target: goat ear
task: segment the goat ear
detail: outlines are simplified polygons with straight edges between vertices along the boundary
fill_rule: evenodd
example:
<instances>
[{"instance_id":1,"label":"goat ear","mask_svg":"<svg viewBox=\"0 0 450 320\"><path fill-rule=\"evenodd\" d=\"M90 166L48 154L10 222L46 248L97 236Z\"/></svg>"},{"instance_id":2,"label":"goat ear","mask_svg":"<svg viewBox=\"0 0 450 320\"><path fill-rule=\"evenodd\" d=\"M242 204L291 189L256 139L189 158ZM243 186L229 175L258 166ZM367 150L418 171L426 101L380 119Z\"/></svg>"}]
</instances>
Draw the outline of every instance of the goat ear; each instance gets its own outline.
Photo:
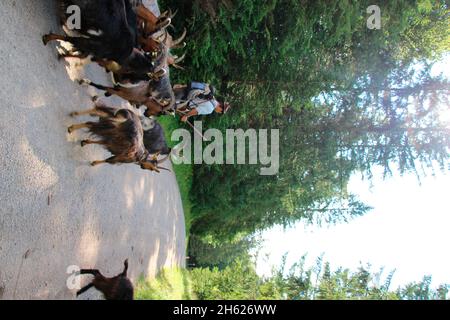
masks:
<instances>
[{"instance_id":1,"label":"goat ear","mask_svg":"<svg viewBox=\"0 0 450 320\"><path fill-rule=\"evenodd\" d=\"M158 158L161 153L161 151L157 151L159 152L155 153L152 159L153 161L157 161Z\"/></svg>"},{"instance_id":2,"label":"goat ear","mask_svg":"<svg viewBox=\"0 0 450 320\"><path fill-rule=\"evenodd\" d=\"M125 277L126 276L128 268L128 260L127 258L124 262L124 269L122 273Z\"/></svg>"}]
</instances>

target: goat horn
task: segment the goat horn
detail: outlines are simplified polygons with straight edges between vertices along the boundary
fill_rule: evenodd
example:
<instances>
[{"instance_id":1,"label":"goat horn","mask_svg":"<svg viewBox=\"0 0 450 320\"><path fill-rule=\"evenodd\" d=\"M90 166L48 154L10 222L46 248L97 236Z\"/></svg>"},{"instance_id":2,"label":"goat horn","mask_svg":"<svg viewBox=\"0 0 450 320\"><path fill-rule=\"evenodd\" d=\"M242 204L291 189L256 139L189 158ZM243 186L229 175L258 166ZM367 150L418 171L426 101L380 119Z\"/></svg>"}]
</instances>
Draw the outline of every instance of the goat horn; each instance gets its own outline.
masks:
<instances>
[{"instance_id":1,"label":"goat horn","mask_svg":"<svg viewBox=\"0 0 450 320\"><path fill-rule=\"evenodd\" d=\"M169 9L170 13L170 18L173 19L177 14L178 13L178 9L177 8L173 14L171 9Z\"/></svg>"},{"instance_id":2,"label":"goat horn","mask_svg":"<svg viewBox=\"0 0 450 320\"><path fill-rule=\"evenodd\" d=\"M161 33L155 40L156 41L159 43L163 42L164 43L166 42L168 35L168 33L165 29L162 35ZM160 38L165 37L162 39Z\"/></svg>"},{"instance_id":3,"label":"goat horn","mask_svg":"<svg viewBox=\"0 0 450 320\"><path fill-rule=\"evenodd\" d=\"M174 109L176 103L176 99L173 97L169 100L168 101L167 105L163 106L163 110L161 111L165 112L171 109Z\"/></svg>"},{"instance_id":4,"label":"goat horn","mask_svg":"<svg viewBox=\"0 0 450 320\"><path fill-rule=\"evenodd\" d=\"M171 49L180 49L185 48L187 44L185 43L187 42L183 42L182 44L175 45L171 46L170 50Z\"/></svg>"},{"instance_id":5,"label":"goat horn","mask_svg":"<svg viewBox=\"0 0 450 320\"><path fill-rule=\"evenodd\" d=\"M167 171L170 172L172 171L166 168L157 166L159 167L156 167L161 170ZM160 173L159 170L158 173Z\"/></svg>"},{"instance_id":6,"label":"goat horn","mask_svg":"<svg viewBox=\"0 0 450 320\"><path fill-rule=\"evenodd\" d=\"M167 70L164 68L163 68L159 70L154 74L157 79L161 79L163 77L167 74Z\"/></svg>"},{"instance_id":7,"label":"goat horn","mask_svg":"<svg viewBox=\"0 0 450 320\"><path fill-rule=\"evenodd\" d=\"M174 41L173 42L171 48L173 48L178 45L183 41L187 34L187 30L185 27L183 33L181 37Z\"/></svg>"},{"instance_id":8,"label":"goat horn","mask_svg":"<svg viewBox=\"0 0 450 320\"><path fill-rule=\"evenodd\" d=\"M183 61L186 57L186 53L185 53L180 57L174 56L174 64L177 64Z\"/></svg>"},{"instance_id":9,"label":"goat horn","mask_svg":"<svg viewBox=\"0 0 450 320\"><path fill-rule=\"evenodd\" d=\"M167 99L163 99L162 101L162 105L166 106L170 105L171 101L172 100Z\"/></svg>"},{"instance_id":10,"label":"goat horn","mask_svg":"<svg viewBox=\"0 0 450 320\"><path fill-rule=\"evenodd\" d=\"M177 64L172 64L173 67L177 69L185 71L186 69L183 67Z\"/></svg>"},{"instance_id":11,"label":"goat horn","mask_svg":"<svg viewBox=\"0 0 450 320\"><path fill-rule=\"evenodd\" d=\"M165 29L164 35L164 39L162 41L164 44L167 40L168 36L169 35L167 31Z\"/></svg>"},{"instance_id":12,"label":"goat horn","mask_svg":"<svg viewBox=\"0 0 450 320\"><path fill-rule=\"evenodd\" d=\"M171 154L169 152L169 155L168 155L162 159L157 161L157 163L158 165L163 163L167 161L169 158Z\"/></svg>"},{"instance_id":13,"label":"goat horn","mask_svg":"<svg viewBox=\"0 0 450 320\"><path fill-rule=\"evenodd\" d=\"M170 24L171 26L171 19L169 18L167 18L163 20L158 22L156 25L155 29L157 30L161 30L166 29Z\"/></svg>"},{"instance_id":14,"label":"goat horn","mask_svg":"<svg viewBox=\"0 0 450 320\"><path fill-rule=\"evenodd\" d=\"M167 74L167 71L163 68L153 73L151 72L147 73L147 76L150 78L154 80L158 80Z\"/></svg>"},{"instance_id":15,"label":"goat horn","mask_svg":"<svg viewBox=\"0 0 450 320\"><path fill-rule=\"evenodd\" d=\"M152 160L157 162L158 156L160 155L161 151L158 151L157 154L156 152L152 158Z\"/></svg>"}]
</instances>

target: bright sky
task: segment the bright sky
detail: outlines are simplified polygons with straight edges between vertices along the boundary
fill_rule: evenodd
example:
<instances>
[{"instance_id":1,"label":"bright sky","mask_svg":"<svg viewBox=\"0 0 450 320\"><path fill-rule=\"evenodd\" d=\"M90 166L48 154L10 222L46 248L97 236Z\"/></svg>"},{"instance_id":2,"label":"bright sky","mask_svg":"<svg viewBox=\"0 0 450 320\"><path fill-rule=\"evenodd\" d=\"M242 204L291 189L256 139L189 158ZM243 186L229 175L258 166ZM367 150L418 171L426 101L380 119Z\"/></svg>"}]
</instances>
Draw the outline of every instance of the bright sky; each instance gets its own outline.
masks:
<instances>
[{"instance_id":1,"label":"bright sky","mask_svg":"<svg viewBox=\"0 0 450 320\"><path fill-rule=\"evenodd\" d=\"M450 175L439 174L435 177L424 178L421 186L414 175L392 178L384 181L380 178L374 178L372 190L369 183L354 176L350 183L350 190L360 196L361 200L375 208L371 212L348 223L324 228L309 226L300 223L291 229L285 231L278 227L264 233L263 237L267 240L261 253L257 269L260 274L269 274L272 266L279 264L284 253L289 252L288 266L297 261L304 253L308 253L308 263L313 263L317 257L324 253L324 259L330 262L334 268L341 266L355 270L361 263L371 263L374 272L384 265L386 272L396 269L392 284L394 289L398 285L413 281L419 281L423 275L433 275L433 285L441 283L450 283L450 257L449 253L450 235L450 209L449 205ZM268 260L264 257L268 252L271 256Z\"/></svg>"},{"instance_id":2,"label":"bright sky","mask_svg":"<svg viewBox=\"0 0 450 320\"><path fill-rule=\"evenodd\" d=\"M441 283L450 283L450 172L445 173L437 172L435 177L431 176L423 178L421 186L413 174L402 176L398 175L383 181L381 170L375 170L372 189L368 181L363 181L356 175L350 180L349 191L359 195L360 199L374 208L369 213L346 224L322 228L307 226L301 223L285 231L280 227L276 227L262 234L266 241L258 259L257 272L262 275L270 275L271 267L279 265L284 254L289 252L287 266L298 261L303 254L308 253L307 263L312 265L323 252L325 260L330 262L333 270L340 266L356 270L360 263L371 263L373 271L378 271L380 267L385 267L384 278L390 270L396 269L391 289L403 284L414 281L420 281L424 275L432 275L433 279L432 285L436 286ZM450 76L450 57L448 56L441 64L437 65L435 71ZM450 106L446 106L445 119L450 121Z\"/></svg>"}]
</instances>

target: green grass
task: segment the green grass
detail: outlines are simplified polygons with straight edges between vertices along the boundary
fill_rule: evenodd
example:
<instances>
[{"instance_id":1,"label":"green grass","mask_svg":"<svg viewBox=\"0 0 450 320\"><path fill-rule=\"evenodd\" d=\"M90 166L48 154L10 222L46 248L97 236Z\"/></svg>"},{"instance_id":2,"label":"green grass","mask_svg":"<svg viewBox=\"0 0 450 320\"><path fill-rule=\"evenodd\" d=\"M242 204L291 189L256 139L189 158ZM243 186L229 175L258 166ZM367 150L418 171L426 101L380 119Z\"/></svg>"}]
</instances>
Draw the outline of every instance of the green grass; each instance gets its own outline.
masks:
<instances>
[{"instance_id":1,"label":"green grass","mask_svg":"<svg viewBox=\"0 0 450 320\"><path fill-rule=\"evenodd\" d=\"M190 195L192 186L193 178L193 165L174 165L174 169L181 195L183 206L184 213L185 217L186 235L187 239L189 237L191 224L192 220L192 203L190 199ZM179 119L171 116L158 117L158 121L164 129L165 133L169 146L173 147L176 143L172 143L170 138L174 130L180 128L180 124Z\"/></svg>"},{"instance_id":2,"label":"green grass","mask_svg":"<svg viewBox=\"0 0 450 320\"><path fill-rule=\"evenodd\" d=\"M135 297L138 300L195 300L196 298L192 290L192 283L188 271L184 269L163 269L155 279L147 280L141 277L137 283Z\"/></svg>"}]
</instances>

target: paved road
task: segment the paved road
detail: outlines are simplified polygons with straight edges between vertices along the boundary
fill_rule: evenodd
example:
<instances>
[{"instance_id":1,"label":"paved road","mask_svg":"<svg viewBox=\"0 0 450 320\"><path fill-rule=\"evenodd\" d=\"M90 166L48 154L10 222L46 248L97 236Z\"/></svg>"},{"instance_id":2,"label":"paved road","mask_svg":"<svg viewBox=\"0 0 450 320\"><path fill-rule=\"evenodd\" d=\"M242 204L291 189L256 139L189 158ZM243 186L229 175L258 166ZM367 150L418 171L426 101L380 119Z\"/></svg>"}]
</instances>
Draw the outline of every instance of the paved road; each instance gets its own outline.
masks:
<instances>
[{"instance_id":1,"label":"paved road","mask_svg":"<svg viewBox=\"0 0 450 320\"><path fill-rule=\"evenodd\" d=\"M57 61L55 45L42 46L41 35L50 31L59 31L55 0L10 0L1 2L0 37L0 259L0 299L74 299L76 293L66 287L67 267L71 265L99 268L109 276L121 272L123 260L129 258L131 279L135 282L140 275L152 277L164 266L185 265L185 240L184 217L177 183L172 173L153 174L134 165L89 167L88 161L106 158L109 154L97 146L80 147L79 142L84 133L67 134L67 127L75 121L67 115L72 111L90 107L90 96L95 92L78 86L73 80L85 76L103 83L107 81L106 74L95 65L79 66L77 62ZM82 298L97 298L98 294L92 290Z\"/></svg>"}]
</instances>

